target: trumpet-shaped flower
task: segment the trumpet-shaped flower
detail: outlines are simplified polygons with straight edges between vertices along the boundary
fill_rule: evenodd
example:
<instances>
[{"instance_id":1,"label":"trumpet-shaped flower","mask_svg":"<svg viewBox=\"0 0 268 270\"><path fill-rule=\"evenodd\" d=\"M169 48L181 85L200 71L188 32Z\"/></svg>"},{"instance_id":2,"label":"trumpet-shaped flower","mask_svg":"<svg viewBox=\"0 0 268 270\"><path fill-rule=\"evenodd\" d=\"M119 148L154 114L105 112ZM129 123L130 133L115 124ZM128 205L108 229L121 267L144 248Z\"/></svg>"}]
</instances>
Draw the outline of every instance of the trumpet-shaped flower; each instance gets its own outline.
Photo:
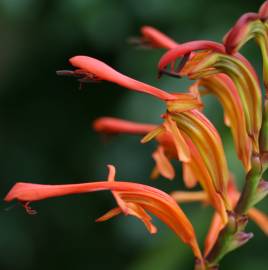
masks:
<instances>
[{"instance_id":1,"label":"trumpet-shaped flower","mask_svg":"<svg viewBox=\"0 0 268 270\"><path fill-rule=\"evenodd\" d=\"M194 95L186 93L180 93L172 94L158 88L136 80L129 77L118 72L103 62L94 58L85 56L74 56L69 61L73 66L78 68L78 70L72 71L57 71L58 75L69 75L73 76L78 77L81 82L87 82L92 80L104 80L109 81L115 83L132 90L144 93L149 94L157 98L166 102L168 109L178 112L200 107L202 106L199 101Z\"/></svg>"},{"instance_id":2,"label":"trumpet-shaped flower","mask_svg":"<svg viewBox=\"0 0 268 270\"><path fill-rule=\"evenodd\" d=\"M182 210L178 205L174 199L164 192L149 186L141 184L129 182L118 182L114 181L115 175L115 169L112 165L108 165L109 169L108 181L77 184L57 185L46 185L26 183L16 183L5 197L5 201L9 202L15 200L22 202L27 209L29 203L53 197L65 196L65 195L86 193L104 190L110 190L113 194L118 205L118 207L113 209L97 220L98 221L104 221L121 213L128 215L132 215L138 218L143 222L150 233L156 233L156 228L151 222L151 218L146 212L146 211L150 212L164 222L167 226L171 228L178 237L185 243L191 247L195 256L200 260L202 260L202 256L198 245L192 225Z\"/></svg>"}]
</instances>

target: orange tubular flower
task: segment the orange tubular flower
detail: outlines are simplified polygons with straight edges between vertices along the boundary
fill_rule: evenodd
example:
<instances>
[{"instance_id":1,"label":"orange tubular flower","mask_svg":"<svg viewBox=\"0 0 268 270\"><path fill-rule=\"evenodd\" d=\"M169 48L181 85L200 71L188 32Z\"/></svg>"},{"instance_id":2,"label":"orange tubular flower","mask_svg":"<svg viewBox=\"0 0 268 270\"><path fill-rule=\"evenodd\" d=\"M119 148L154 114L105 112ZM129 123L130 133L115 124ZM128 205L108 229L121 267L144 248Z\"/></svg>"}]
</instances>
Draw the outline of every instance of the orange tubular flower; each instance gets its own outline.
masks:
<instances>
[{"instance_id":1,"label":"orange tubular flower","mask_svg":"<svg viewBox=\"0 0 268 270\"><path fill-rule=\"evenodd\" d=\"M154 138L160 144L154 152L152 156L156 163L156 166L153 170L151 177L156 178L159 174L168 179L173 179L175 176L175 171L170 161L171 159L180 160L182 159L178 153L182 150L181 145L177 145L178 150L176 148L176 143L179 139L176 139L176 132L179 132L176 126L176 122L172 120L170 116L168 116L165 123L159 127L155 125L143 124L136 123L115 118L108 118L106 117L100 118L94 121L93 126L96 131L108 134L116 134L120 133L137 134L137 135L149 133L141 142L146 142ZM181 153L182 156L188 158L182 162L183 170L183 178L185 185L189 188L194 187L198 181L206 192L211 204L219 212L224 224L227 220L227 217L225 207L222 199L215 189L214 184L204 161L198 150L188 135L181 131L182 138L185 145L186 156Z\"/></svg>"},{"instance_id":2,"label":"orange tubular flower","mask_svg":"<svg viewBox=\"0 0 268 270\"><path fill-rule=\"evenodd\" d=\"M96 81L103 80L109 81L115 83L132 90L144 93L149 94L157 98L166 102L168 109L178 112L200 107L202 106L195 96L191 94L186 93L172 94L142 82L138 81L120 73L115 70L106 64L94 58L89 57L85 56L74 56L69 61L73 66L78 68L78 70L72 71L57 71L58 75L68 75L78 77L80 82L86 82L94 80Z\"/></svg>"},{"instance_id":3,"label":"orange tubular flower","mask_svg":"<svg viewBox=\"0 0 268 270\"><path fill-rule=\"evenodd\" d=\"M156 163L156 166L152 173L152 178L156 178L159 173L167 179L174 179L175 172L169 160L174 159L182 161L183 171L183 180L188 188L195 186L198 181L207 193L211 203L220 215L224 223L227 221L226 208L229 209L228 199L226 195L226 185L228 177L228 171L221 140L217 132L210 122L202 114L197 111L190 111L189 113L173 115L166 114L164 124L159 127L146 124L139 124L114 118L103 118L97 119L92 126L97 127L97 131L104 132L108 134L115 133L129 133L134 134L136 129L136 134L141 134L141 130L150 132L142 139L142 143L147 142L154 138L158 141L159 145L152 156Z\"/></svg>"},{"instance_id":4,"label":"orange tubular flower","mask_svg":"<svg viewBox=\"0 0 268 270\"><path fill-rule=\"evenodd\" d=\"M128 215L132 215L142 220L150 233L155 233L156 229L151 222L151 218L146 212L147 210L164 222L167 226L171 228L180 239L191 247L196 258L202 261L202 257L195 235L192 225L184 213L173 198L164 192L155 188L141 184L126 182L114 182L115 173L115 169L112 165L108 165L109 170L108 181L97 182L77 184L57 185L46 185L26 183L16 183L5 197L6 202L17 200L23 203L27 209L29 203L53 197L92 192L104 190L111 190L117 202L118 207L110 211L106 214L98 219L96 221L104 221L121 213Z\"/></svg>"}]
</instances>

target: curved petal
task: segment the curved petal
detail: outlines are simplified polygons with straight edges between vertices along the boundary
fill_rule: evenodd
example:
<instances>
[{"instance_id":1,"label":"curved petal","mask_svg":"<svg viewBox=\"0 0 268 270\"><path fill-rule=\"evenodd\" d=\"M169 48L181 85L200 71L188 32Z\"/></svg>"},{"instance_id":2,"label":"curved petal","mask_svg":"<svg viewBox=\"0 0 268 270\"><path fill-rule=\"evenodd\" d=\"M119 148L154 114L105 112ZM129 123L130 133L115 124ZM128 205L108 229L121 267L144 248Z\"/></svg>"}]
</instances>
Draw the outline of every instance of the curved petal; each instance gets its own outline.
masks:
<instances>
[{"instance_id":1,"label":"curved petal","mask_svg":"<svg viewBox=\"0 0 268 270\"><path fill-rule=\"evenodd\" d=\"M159 173L164 177L168 179L173 180L175 176L175 172L173 167L169 160L166 156L164 152L164 150L162 146L160 146L153 152L152 156L155 162L156 162L156 166L158 170Z\"/></svg>"},{"instance_id":2,"label":"curved petal","mask_svg":"<svg viewBox=\"0 0 268 270\"><path fill-rule=\"evenodd\" d=\"M57 185L46 185L26 183L16 183L5 197L5 201L9 202L15 200L21 201L22 203L36 201L53 197L92 192L104 190L110 190L117 193L117 194L124 203L127 210L126 214L136 215L145 222L149 222L148 217L143 210L147 210L156 216L172 229L178 237L192 248L193 252L198 259L202 260L202 256L198 245L192 225L182 210L173 198L164 192L155 188L137 183L123 182L116 182L112 180L115 172L114 168L110 169L110 181L95 182L79 184ZM109 217L117 214L119 210L115 210L107 216ZM128 203L132 203L130 207ZM120 205L118 206L122 209Z\"/></svg>"},{"instance_id":3,"label":"curved petal","mask_svg":"<svg viewBox=\"0 0 268 270\"><path fill-rule=\"evenodd\" d=\"M237 153L239 158L242 162L246 170L249 171L251 166L251 162L252 144L250 139L247 133L245 117L242 105L237 91L235 86L230 78L224 74L218 74L200 79L197 83L199 87L204 87L207 93L211 93L215 95L219 100L223 107L225 116L225 123L227 118L228 120L227 126L230 126L232 133Z\"/></svg>"},{"instance_id":4,"label":"curved petal","mask_svg":"<svg viewBox=\"0 0 268 270\"><path fill-rule=\"evenodd\" d=\"M197 148L201 156L204 161L215 186L216 191L220 193L227 204L228 209L227 188L227 183L229 176L227 165L223 148L221 140L219 135L217 131L207 118L203 114L196 110L191 111L171 116L172 118L177 124L179 128L183 130L183 132L187 134Z\"/></svg>"}]
</instances>

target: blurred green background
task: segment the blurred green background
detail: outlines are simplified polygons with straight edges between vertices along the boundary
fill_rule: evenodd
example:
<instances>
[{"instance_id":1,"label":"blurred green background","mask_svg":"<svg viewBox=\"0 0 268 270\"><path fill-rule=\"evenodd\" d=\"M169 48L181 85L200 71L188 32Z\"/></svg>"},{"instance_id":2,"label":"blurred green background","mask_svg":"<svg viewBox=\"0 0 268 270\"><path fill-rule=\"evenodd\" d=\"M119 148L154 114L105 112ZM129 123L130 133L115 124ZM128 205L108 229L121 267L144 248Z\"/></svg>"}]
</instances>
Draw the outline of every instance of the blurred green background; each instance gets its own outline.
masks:
<instances>
[{"instance_id":1,"label":"blurred green background","mask_svg":"<svg viewBox=\"0 0 268 270\"><path fill-rule=\"evenodd\" d=\"M141 50L126 44L127 37L138 36L141 25L153 25L180 42L198 39L210 39L219 41L241 14L248 11L256 11L262 1L228 0L127 0L123 1L109 0L0 0L0 189L1 199L16 181L26 181L40 183L74 183L105 179L107 174L106 164L111 163L117 166L117 178L145 183L159 187L166 191L184 189L179 166L176 180L171 182L161 179L153 183L148 177L153 166L151 155L155 144L140 145L140 138L122 135L110 138L103 138L91 130L91 123L98 116L109 115L144 122L161 123L160 114L164 112L164 106L152 97L132 92L108 83L86 84L80 92L79 85L74 79L57 77L54 71L69 68L68 58L78 54L89 55L103 60L122 72L138 79L172 91L186 88L188 82L167 78L156 80L156 64L163 50ZM154 220L160 232L153 236L149 235L142 224L133 218L119 217L105 223L97 224L93 221L116 204L109 192L91 194L53 199L32 204L39 214L34 216L27 215L22 207L0 203L0 269L7 270L80 269L173 270L193 268L193 259L190 249L184 245L160 221ZM248 228L256 236L246 246L231 254L223 260L221 269L267 269L267 256L268 242L266 236L251 222ZM240 184L244 176L241 166L234 153L230 132L222 124L222 111L214 98L206 98L206 113L222 134L230 168L236 175ZM201 244L204 240L212 210L199 205L182 205L196 229ZM260 72L261 60L257 49L252 42L243 51ZM264 209L265 202L259 206Z\"/></svg>"}]
</instances>

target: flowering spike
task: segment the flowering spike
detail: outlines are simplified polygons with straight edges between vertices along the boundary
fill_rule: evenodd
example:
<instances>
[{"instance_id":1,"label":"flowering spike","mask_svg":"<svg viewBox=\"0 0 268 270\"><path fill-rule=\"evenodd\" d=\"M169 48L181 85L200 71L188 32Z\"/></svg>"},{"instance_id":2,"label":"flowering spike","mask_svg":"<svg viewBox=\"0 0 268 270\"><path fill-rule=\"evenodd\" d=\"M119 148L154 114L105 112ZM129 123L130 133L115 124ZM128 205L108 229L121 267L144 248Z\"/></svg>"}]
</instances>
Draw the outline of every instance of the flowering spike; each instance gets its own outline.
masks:
<instances>
[{"instance_id":1,"label":"flowering spike","mask_svg":"<svg viewBox=\"0 0 268 270\"><path fill-rule=\"evenodd\" d=\"M170 227L181 240L192 248L194 254L198 259L202 260L202 256L196 239L194 230L189 220L173 198L164 192L152 187L141 184L129 182L117 182L113 181L115 171L113 167L109 166L109 181L76 184L58 185L46 185L26 183L19 183L15 184L5 197L5 201L8 202L15 200L23 202L31 202L45 199L53 197L92 192L104 190L111 190L112 192L116 192L117 196L124 202L125 206L128 210L127 214L133 215L139 218L144 222L151 233L155 231L150 223L150 219L145 211L149 211L163 221L166 225ZM119 209L111 211L97 221L101 221L118 214ZM123 211L120 204L119 206L120 210Z\"/></svg>"}]
</instances>

